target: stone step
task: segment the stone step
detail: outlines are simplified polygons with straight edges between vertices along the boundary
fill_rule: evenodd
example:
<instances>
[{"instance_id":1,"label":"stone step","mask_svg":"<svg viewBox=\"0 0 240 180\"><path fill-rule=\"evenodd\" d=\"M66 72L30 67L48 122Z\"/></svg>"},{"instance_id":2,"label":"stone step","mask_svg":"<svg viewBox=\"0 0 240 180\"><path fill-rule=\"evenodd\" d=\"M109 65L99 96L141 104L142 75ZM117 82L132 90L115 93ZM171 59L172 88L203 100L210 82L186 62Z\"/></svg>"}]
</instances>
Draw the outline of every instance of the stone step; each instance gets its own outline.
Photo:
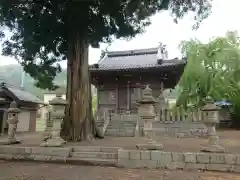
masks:
<instances>
[{"instance_id":1,"label":"stone step","mask_svg":"<svg viewBox=\"0 0 240 180\"><path fill-rule=\"evenodd\" d=\"M98 146L76 146L74 147L73 148L73 152L100 152L111 153L115 153L120 149L122 148L118 147L106 147L102 146L104 147Z\"/></svg>"},{"instance_id":2,"label":"stone step","mask_svg":"<svg viewBox=\"0 0 240 180\"><path fill-rule=\"evenodd\" d=\"M134 128L137 126L135 125L125 125L127 126L121 125L111 125L107 126L107 129L110 128L122 129L129 128Z\"/></svg>"},{"instance_id":3,"label":"stone step","mask_svg":"<svg viewBox=\"0 0 240 180\"><path fill-rule=\"evenodd\" d=\"M133 137L134 136L134 132L131 132L127 131L129 132L123 131L106 131L104 135L107 136L122 137Z\"/></svg>"},{"instance_id":4,"label":"stone step","mask_svg":"<svg viewBox=\"0 0 240 180\"><path fill-rule=\"evenodd\" d=\"M90 158L105 159L116 159L117 157L117 152L113 153L99 152L72 152L72 157L75 158L75 157L80 158Z\"/></svg>"},{"instance_id":5,"label":"stone step","mask_svg":"<svg viewBox=\"0 0 240 180\"><path fill-rule=\"evenodd\" d=\"M131 131L135 129L135 125L134 127L107 127L106 131L112 131L110 130L114 131L117 130L118 131L122 131L120 130L125 131Z\"/></svg>"}]
</instances>

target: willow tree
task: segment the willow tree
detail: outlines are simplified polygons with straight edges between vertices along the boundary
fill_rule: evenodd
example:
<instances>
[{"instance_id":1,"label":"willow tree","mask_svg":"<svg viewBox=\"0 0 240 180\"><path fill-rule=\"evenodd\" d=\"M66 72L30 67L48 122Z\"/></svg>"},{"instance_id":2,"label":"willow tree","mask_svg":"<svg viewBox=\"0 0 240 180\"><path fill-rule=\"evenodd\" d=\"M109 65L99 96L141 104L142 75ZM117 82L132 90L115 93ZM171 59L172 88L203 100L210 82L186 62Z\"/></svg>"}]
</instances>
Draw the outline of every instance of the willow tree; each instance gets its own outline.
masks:
<instances>
[{"instance_id":1,"label":"willow tree","mask_svg":"<svg viewBox=\"0 0 240 180\"><path fill-rule=\"evenodd\" d=\"M202 43L195 39L190 41L184 42L180 45L182 51L188 58L188 62L186 66L183 74L180 80L179 85L181 92L177 103L183 105L192 104L198 106L202 106L206 97L209 96L213 97L216 100L228 99L232 102L236 111L240 112L240 44L240 40L238 36L237 32L229 32L223 37L217 37L212 39L207 43Z\"/></svg>"},{"instance_id":2,"label":"willow tree","mask_svg":"<svg viewBox=\"0 0 240 180\"><path fill-rule=\"evenodd\" d=\"M146 26L150 24L150 16L162 10L170 10L175 20L182 17L189 11L194 11L197 24L209 15L211 7L210 0L176 0L174 1L166 0L68 0L5 0L1 0L0 5L0 23L4 26L8 27L13 34L11 38L3 43L3 51L4 55L10 55L18 58L25 71L36 80L36 85L41 88L47 89L53 89L57 87L53 82L55 75L62 70L58 64L62 60L67 59L67 94L68 104L64 126L65 133L74 141L85 139L92 133L90 124L91 114L91 107L88 64L88 49L90 45L93 47L99 47L99 43L109 43L115 38L131 38L142 32Z\"/></svg>"}]
</instances>

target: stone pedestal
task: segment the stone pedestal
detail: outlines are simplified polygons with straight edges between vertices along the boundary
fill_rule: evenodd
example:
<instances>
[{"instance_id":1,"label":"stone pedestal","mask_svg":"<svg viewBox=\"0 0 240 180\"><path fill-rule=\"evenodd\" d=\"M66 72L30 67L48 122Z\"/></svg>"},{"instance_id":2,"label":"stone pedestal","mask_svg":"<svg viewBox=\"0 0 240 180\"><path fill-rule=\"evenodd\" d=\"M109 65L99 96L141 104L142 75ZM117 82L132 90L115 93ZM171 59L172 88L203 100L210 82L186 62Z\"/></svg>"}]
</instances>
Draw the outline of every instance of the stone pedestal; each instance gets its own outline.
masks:
<instances>
[{"instance_id":1,"label":"stone pedestal","mask_svg":"<svg viewBox=\"0 0 240 180\"><path fill-rule=\"evenodd\" d=\"M50 102L51 107L52 105L51 117L53 124L51 136L51 138L47 140L48 141L42 143L40 146L49 147L59 147L66 143L66 141L65 141L60 137L61 125L63 119L65 114L64 113L66 104L67 104L66 100L62 99L61 96L62 95L56 95L58 96L51 101Z\"/></svg>"},{"instance_id":2,"label":"stone pedestal","mask_svg":"<svg viewBox=\"0 0 240 180\"><path fill-rule=\"evenodd\" d=\"M142 100L141 98L139 101L139 107L138 112L141 118L141 122L142 120L144 123L143 132L144 136L148 138L148 143L140 144L138 144L136 145L137 149L146 150L158 150L163 149L163 145L162 144L158 144L155 140L155 133L152 127L152 123L155 121L155 117L156 117L154 105L157 101L156 100L152 95L152 91L149 87L148 85L147 85L143 92Z\"/></svg>"},{"instance_id":3,"label":"stone pedestal","mask_svg":"<svg viewBox=\"0 0 240 180\"><path fill-rule=\"evenodd\" d=\"M219 108L215 105L211 98L209 97L206 104L203 108L202 110L204 113L204 123L206 126L208 130L208 143L204 145L202 145L201 150L201 151L206 152L212 152L221 153L225 152L225 148L219 145L218 142L219 138L217 135L216 130L216 126L219 122L219 117L218 112Z\"/></svg>"},{"instance_id":4,"label":"stone pedestal","mask_svg":"<svg viewBox=\"0 0 240 180\"><path fill-rule=\"evenodd\" d=\"M14 100L10 105L10 107L7 111L8 115L7 124L8 122L8 137L7 142L4 143L7 144L16 144L20 143L20 140L17 140L16 135L17 125L19 121L18 116L19 112L20 114L20 110L21 109L17 108L17 104Z\"/></svg>"}]
</instances>

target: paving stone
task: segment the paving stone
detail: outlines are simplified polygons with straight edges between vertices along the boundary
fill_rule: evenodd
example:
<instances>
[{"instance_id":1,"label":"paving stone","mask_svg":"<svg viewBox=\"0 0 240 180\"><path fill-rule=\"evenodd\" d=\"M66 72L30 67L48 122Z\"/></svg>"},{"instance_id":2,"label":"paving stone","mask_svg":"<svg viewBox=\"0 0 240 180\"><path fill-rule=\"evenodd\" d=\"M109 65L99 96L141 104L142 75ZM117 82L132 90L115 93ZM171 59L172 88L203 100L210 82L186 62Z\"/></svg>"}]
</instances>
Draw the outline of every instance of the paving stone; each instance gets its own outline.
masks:
<instances>
[{"instance_id":1,"label":"paving stone","mask_svg":"<svg viewBox=\"0 0 240 180\"><path fill-rule=\"evenodd\" d=\"M166 168L172 161L172 157L170 152L161 152L159 153L160 159L161 160L157 160L157 165L158 163L159 167Z\"/></svg>"},{"instance_id":2,"label":"paving stone","mask_svg":"<svg viewBox=\"0 0 240 180\"><path fill-rule=\"evenodd\" d=\"M196 153L193 153L187 152L185 153L184 154L184 159L186 163L196 163Z\"/></svg>"},{"instance_id":3,"label":"paving stone","mask_svg":"<svg viewBox=\"0 0 240 180\"><path fill-rule=\"evenodd\" d=\"M142 151L140 152L141 158L141 160L150 160L151 158L151 156L150 151Z\"/></svg>"},{"instance_id":4,"label":"paving stone","mask_svg":"<svg viewBox=\"0 0 240 180\"><path fill-rule=\"evenodd\" d=\"M225 172L230 171L231 168L232 170L232 166L231 165L223 164L208 164L207 166L207 170L212 171L220 171Z\"/></svg>"},{"instance_id":5,"label":"paving stone","mask_svg":"<svg viewBox=\"0 0 240 180\"><path fill-rule=\"evenodd\" d=\"M151 160L152 160L156 161L161 159L160 153L162 152L160 151L150 151L151 153Z\"/></svg>"},{"instance_id":6,"label":"paving stone","mask_svg":"<svg viewBox=\"0 0 240 180\"><path fill-rule=\"evenodd\" d=\"M206 163L206 164L210 163L210 159L211 155L210 153L197 153L196 159L197 157L197 163Z\"/></svg>"},{"instance_id":7,"label":"paving stone","mask_svg":"<svg viewBox=\"0 0 240 180\"><path fill-rule=\"evenodd\" d=\"M175 152L170 153L172 154L172 161L175 162L184 162L184 157L183 153Z\"/></svg>"},{"instance_id":8,"label":"paving stone","mask_svg":"<svg viewBox=\"0 0 240 180\"><path fill-rule=\"evenodd\" d=\"M224 164L225 162L225 155L227 154L213 153L215 154L211 154L210 163L213 164Z\"/></svg>"},{"instance_id":9,"label":"paving stone","mask_svg":"<svg viewBox=\"0 0 240 180\"><path fill-rule=\"evenodd\" d=\"M127 150L120 149L122 150L118 150L118 159L127 159L128 161L129 157L129 151Z\"/></svg>"},{"instance_id":10,"label":"paving stone","mask_svg":"<svg viewBox=\"0 0 240 180\"><path fill-rule=\"evenodd\" d=\"M132 160L140 160L141 158L140 151L136 150L130 150L129 153L129 159Z\"/></svg>"}]
</instances>

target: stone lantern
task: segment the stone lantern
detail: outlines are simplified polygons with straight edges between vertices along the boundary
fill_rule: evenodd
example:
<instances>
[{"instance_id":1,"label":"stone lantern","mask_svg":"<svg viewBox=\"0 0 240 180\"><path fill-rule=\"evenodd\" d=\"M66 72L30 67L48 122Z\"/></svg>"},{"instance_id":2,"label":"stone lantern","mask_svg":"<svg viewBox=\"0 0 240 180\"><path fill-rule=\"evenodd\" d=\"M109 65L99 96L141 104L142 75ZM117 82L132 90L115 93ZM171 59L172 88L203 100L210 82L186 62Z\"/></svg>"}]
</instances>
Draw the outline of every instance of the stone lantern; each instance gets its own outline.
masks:
<instances>
[{"instance_id":1,"label":"stone lantern","mask_svg":"<svg viewBox=\"0 0 240 180\"><path fill-rule=\"evenodd\" d=\"M64 117L65 113L65 109L67 102L66 100L62 99L60 94L57 94L56 98L55 98L51 101L48 103L52 106L51 117L53 125L52 129L51 138L47 140L48 141L42 143L41 146L58 147L59 147L66 143L60 136L61 127L62 121Z\"/></svg>"},{"instance_id":2,"label":"stone lantern","mask_svg":"<svg viewBox=\"0 0 240 180\"><path fill-rule=\"evenodd\" d=\"M206 103L206 104L202 109L204 116L204 120L203 122L206 126L208 130L208 142L207 144L202 146L201 151L208 152L225 152L225 149L221 146L218 143L219 138L216 133L216 126L219 122L219 116L218 111L219 113L219 107L216 106L211 98L212 97L208 97Z\"/></svg>"},{"instance_id":3,"label":"stone lantern","mask_svg":"<svg viewBox=\"0 0 240 180\"><path fill-rule=\"evenodd\" d=\"M15 144L20 143L20 141L16 139L16 135L17 125L19 121L18 116L19 112L20 114L20 110L17 106L17 104L14 100L12 103L11 101L10 107L7 111L8 115L7 124L8 122L8 139L7 144Z\"/></svg>"},{"instance_id":4,"label":"stone lantern","mask_svg":"<svg viewBox=\"0 0 240 180\"><path fill-rule=\"evenodd\" d=\"M141 119L144 123L143 132L144 136L147 136L149 141L147 144L138 144L135 146L139 149L150 150L156 150L163 149L163 148L162 144L157 144L155 140L155 132L153 131L152 124L155 120L156 115L154 106L157 101L153 96L152 93L152 88L151 90L148 84L145 89L143 91L141 99L138 101L139 107L138 112L141 118Z\"/></svg>"}]
</instances>

